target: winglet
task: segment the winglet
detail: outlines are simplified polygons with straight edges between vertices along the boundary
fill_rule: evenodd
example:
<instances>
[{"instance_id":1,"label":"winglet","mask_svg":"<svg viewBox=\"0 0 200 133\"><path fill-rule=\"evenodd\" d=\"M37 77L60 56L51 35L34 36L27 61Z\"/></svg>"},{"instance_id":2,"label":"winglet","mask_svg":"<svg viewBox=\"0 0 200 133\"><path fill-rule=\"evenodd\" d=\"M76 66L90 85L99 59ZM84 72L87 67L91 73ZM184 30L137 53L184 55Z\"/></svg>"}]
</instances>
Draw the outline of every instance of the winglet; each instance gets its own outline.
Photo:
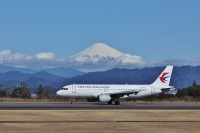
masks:
<instances>
[{"instance_id":1,"label":"winglet","mask_svg":"<svg viewBox=\"0 0 200 133\"><path fill-rule=\"evenodd\" d=\"M153 84L155 84L169 86L170 81L173 69L173 66L167 66L157 79L155 81Z\"/></svg>"}]
</instances>

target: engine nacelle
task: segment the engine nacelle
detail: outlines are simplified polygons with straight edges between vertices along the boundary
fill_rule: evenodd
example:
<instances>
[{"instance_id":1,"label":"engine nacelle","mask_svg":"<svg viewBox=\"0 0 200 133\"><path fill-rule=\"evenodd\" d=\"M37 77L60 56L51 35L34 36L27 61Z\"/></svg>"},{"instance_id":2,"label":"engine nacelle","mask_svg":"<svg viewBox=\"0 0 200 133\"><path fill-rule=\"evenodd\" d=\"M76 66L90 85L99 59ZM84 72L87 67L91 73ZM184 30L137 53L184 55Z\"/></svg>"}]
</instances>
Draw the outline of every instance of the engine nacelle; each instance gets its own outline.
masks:
<instances>
[{"instance_id":1,"label":"engine nacelle","mask_svg":"<svg viewBox=\"0 0 200 133\"><path fill-rule=\"evenodd\" d=\"M111 99L110 95L106 95L102 94L103 95L99 95L99 101L102 102L107 102L111 100Z\"/></svg>"},{"instance_id":2,"label":"engine nacelle","mask_svg":"<svg viewBox=\"0 0 200 133\"><path fill-rule=\"evenodd\" d=\"M90 102L97 102L98 100L98 98L87 98L87 101Z\"/></svg>"}]
</instances>

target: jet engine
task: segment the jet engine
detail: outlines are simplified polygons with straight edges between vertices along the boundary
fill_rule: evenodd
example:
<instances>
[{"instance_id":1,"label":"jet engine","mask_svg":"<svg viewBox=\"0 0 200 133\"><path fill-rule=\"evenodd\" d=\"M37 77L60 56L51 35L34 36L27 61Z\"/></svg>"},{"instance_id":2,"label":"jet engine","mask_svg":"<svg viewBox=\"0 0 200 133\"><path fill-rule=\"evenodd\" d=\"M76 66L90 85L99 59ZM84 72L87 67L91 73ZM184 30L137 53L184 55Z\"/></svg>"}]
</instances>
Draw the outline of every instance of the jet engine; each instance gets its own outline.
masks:
<instances>
[{"instance_id":1,"label":"jet engine","mask_svg":"<svg viewBox=\"0 0 200 133\"><path fill-rule=\"evenodd\" d=\"M102 94L103 95L99 95L99 101L102 102L107 102L111 100L111 99L110 95L106 95Z\"/></svg>"},{"instance_id":2,"label":"jet engine","mask_svg":"<svg viewBox=\"0 0 200 133\"><path fill-rule=\"evenodd\" d=\"M87 98L87 101L90 102L97 102L98 100L98 98Z\"/></svg>"}]
</instances>

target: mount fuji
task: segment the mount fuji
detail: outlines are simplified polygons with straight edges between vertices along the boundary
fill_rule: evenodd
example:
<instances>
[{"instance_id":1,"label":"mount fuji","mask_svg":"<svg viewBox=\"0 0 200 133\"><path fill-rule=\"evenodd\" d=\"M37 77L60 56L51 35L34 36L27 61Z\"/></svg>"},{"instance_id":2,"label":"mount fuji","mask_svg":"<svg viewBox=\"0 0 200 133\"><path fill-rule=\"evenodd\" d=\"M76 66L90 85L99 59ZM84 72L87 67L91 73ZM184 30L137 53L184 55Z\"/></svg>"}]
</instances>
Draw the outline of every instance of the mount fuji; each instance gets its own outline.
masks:
<instances>
[{"instance_id":1,"label":"mount fuji","mask_svg":"<svg viewBox=\"0 0 200 133\"><path fill-rule=\"evenodd\" d=\"M104 43L95 43L86 49L74 55L69 58L70 60L71 61L80 65L88 64L93 65L100 65L115 66L115 67L127 65L139 65L144 64L142 57L135 55L126 54L119 51L111 47Z\"/></svg>"}]
</instances>

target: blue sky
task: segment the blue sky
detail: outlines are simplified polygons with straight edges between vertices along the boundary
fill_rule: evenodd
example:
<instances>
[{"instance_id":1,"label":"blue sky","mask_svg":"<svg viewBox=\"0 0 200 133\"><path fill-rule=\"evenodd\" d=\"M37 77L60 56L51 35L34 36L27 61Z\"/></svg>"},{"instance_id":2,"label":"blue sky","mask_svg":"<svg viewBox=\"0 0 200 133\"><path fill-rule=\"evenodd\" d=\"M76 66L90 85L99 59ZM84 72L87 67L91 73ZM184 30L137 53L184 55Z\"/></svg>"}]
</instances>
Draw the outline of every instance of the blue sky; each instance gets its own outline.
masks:
<instances>
[{"instance_id":1,"label":"blue sky","mask_svg":"<svg viewBox=\"0 0 200 133\"><path fill-rule=\"evenodd\" d=\"M125 53L129 53L132 55L140 55L145 61L156 62L160 62L168 60L177 60L198 61L200 57L199 50L200 52L200 1L198 0L124 0L126 1L118 0L46 0L0 0L0 51L9 50L15 53L20 53L20 55L34 56L39 53L44 52L50 52L49 54L58 58L66 58L88 47L94 43L99 42L105 43L114 48Z\"/></svg>"}]
</instances>

